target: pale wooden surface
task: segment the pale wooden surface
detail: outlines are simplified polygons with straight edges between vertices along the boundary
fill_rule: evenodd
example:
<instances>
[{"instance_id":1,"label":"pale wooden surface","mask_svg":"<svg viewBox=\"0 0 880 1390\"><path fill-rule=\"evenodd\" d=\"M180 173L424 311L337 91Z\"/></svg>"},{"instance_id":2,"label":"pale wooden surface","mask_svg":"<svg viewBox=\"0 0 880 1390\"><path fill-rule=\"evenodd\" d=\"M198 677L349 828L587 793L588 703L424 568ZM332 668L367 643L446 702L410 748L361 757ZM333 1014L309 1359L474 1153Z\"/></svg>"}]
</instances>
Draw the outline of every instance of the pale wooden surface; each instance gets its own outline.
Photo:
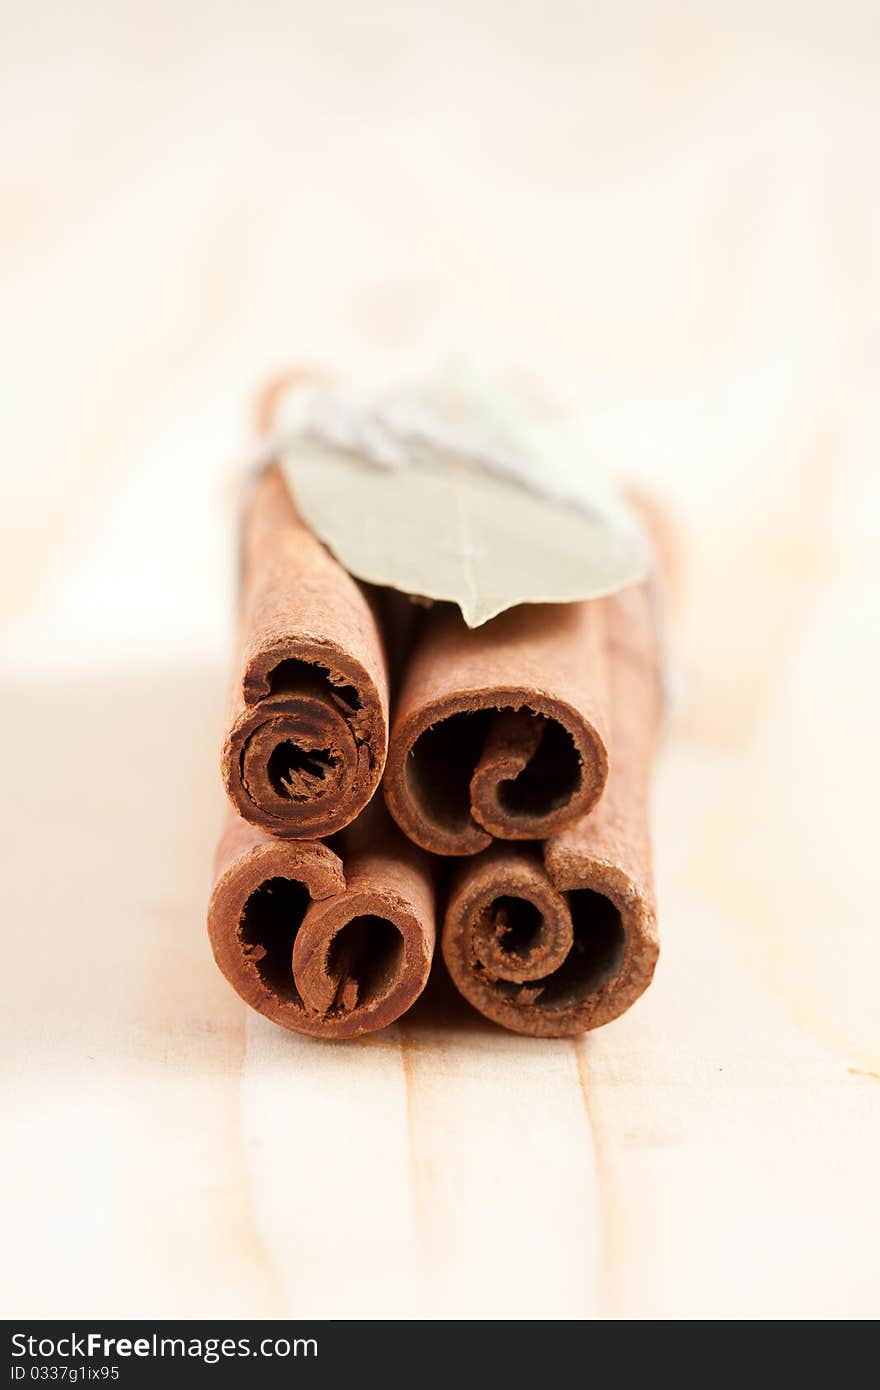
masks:
<instances>
[{"instance_id":1,"label":"pale wooden surface","mask_svg":"<svg viewBox=\"0 0 880 1390\"><path fill-rule=\"evenodd\" d=\"M3 771L3 1311L8 1315L864 1316L878 1313L880 1084L877 768L878 298L880 83L874 5L465 4L14 6L6 0L0 56L4 439L0 520ZM656 820L663 954L654 989L625 1018L576 1045L507 1037L440 996L390 1034L345 1047L285 1035L244 1010L214 971L203 929L212 845L222 811L216 764L231 583L230 482L248 392L265 371L293 357L391 373L451 349L532 368L587 411L597 448L619 472L655 482L679 511L685 538L685 600L677 639L682 690L658 776Z\"/></svg>"}]
</instances>

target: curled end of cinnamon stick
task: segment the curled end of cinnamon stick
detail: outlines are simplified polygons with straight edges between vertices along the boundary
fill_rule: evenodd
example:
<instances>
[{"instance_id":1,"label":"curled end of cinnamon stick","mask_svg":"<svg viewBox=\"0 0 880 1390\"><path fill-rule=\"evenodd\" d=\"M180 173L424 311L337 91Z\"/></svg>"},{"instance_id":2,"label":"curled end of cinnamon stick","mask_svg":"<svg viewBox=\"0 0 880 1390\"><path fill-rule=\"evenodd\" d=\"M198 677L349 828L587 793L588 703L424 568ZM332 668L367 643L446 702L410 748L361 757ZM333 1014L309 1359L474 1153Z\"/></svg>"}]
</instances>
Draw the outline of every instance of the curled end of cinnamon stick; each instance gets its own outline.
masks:
<instances>
[{"instance_id":1,"label":"curled end of cinnamon stick","mask_svg":"<svg viewBox=\"0 0 880 1390\"><path fill-rule=\"evenodd\" d=\"M422 848L443 855L470 856L488 847L492 840L536 840L546 838L587 813L600 800L608 775L603 634L600 609L594 605L525 605L500 615L476 630L467 630L458 612L440 608L427 617L408 666L391 735L384 789L388 808L406 834Z\"/></svg>"},{"instance_id":2,"label":"curled end of cinnamon stick","mask_svg":"<svg viewBox=\"0 0 880 1390\"><path fill-rule=\"evenodd\" d=\"M387 806L404 833L425 850L442 855L473 855L488 847L494 838L508 840L541 840L592 808L599 799L607 777L608 763L605 744L598 730L575 711L533 690L513 687L451 697L428 705L395 728L384 785Z\"/></svg>"},{"instance_id":3,"label":"curled end of cinnamon stick","mask_svg":"<svg viewBox=\"0 0 880 1390\"><path fill-rule=\"evenodd\" d=\"M291 637L261 647L250 656L244 675L245 703L229 726L222 754L222 773L228 796L240 815L274 835L302 838L329 836L349 824L370 801L382 773L386 736L381 697L366 672L344 652Z\"/></svg>"},{"instance_id":4,"label":"curled end of cinnamon stick","mask_svg":"<svg viewBox=\"0 0 880 1390\"><path fill-rule=\"evenodd\" d=\"M536 1036L571 1036L605 1024L626 1010L650 984L659 951L653 900L613 864L578 862L578 888L563 894L538 859L526 858L520 850L493 851L464 867L451 893L442 935L442 952L451 976L463 996L486 1017L516 1032Z\"/></svg>"},{"instance_id":5,"label":"curled end of cinnamon stick","mask_svg":"<svg viewBox=\"0 0 880 1390\"><path fill-rule=\"evenodd\" d=\"M254 482L243 527L243 571L241 609L241 648L222 758L222 772L227 794L239 815L273 835L306 838L329 836L349 824L370 801L382 776L387 749L387 671L377 621L365 594L300 521L279 469L273 464Z\"/></svg>"},{"instance_id":6,"label":"curled end of cinnamon stick","mask_svg":"<svg viewBox=\"0 0 880 1390\"><path fill-rule=\"evenodd\" d=\"M547 839L540 852L501 846L461 867L451 892L442 937L443 956L462 994L487 1017L517 1032L541 1036L571 1036L605 1024L627 1010L651 983L659 949L652 875L649 821L650 774L660 705L655 617L648 587L640 586L601 601L611 704L611 774L598 807ZM486 953L487 922L495 933L495 946Z\"/></svg>"},{"instance_id":7,"label":"curled end of cinnamon stick","mask_svg":"<svg viewBox=\"0 0 880 1390\"><path fill-rule=\"evenodd\" d=\"M286 1028L320 1038L348 1039L385 1027L403 1014L423 990L430 970L434 941L433 889L426 865L408 849L402 855L387 846L359 846L346 866L335 852L321 843L272 840L237 820L231 821L218 852L218 873L208 912L208 931L217 964L237 993L251 1007Z\"/></svg>"}]
</instances>

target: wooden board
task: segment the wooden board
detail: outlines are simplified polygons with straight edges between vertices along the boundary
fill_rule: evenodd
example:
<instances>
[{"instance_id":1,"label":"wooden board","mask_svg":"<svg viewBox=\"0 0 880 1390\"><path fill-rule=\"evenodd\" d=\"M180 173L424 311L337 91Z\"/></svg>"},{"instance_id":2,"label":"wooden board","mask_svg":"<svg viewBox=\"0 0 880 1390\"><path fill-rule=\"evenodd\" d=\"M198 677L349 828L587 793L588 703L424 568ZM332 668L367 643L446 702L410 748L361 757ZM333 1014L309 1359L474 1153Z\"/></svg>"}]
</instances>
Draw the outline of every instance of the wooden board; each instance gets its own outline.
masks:
<instances>
[{"instance_id":1,"label":"wooden board","mask_svg":"<svg viewBox=\"0 0 880 1390\"><path fill-rule=\"evenodd\" d=\"M880 667L877 659L879 193L869 169L880 131L877 40L871 6L678 7L457 4L435 9L383 0L371 7L193 8L185 26L172 5L32 6L3 16L0 245L5 393L0 536L5 968L3 972L3 1306L7 1316L862 1317L878 1313L880 1088L876 820ZM248 394L264 373L294 357L393 376L454 349L516 365L555 385L586 412L599 456L664 495L681 520L684 595L672 638L677 697L657 777L656 832L663 954L654 988L624 1019L577 1043L517 1039L482 1023L438 981L408 1019L385 1035L344 1047L295 1038L246 1013L213 968L204 931L210 857L222 810L217 760L232 593L232 483Z\"/></svg>"}]
</instances>

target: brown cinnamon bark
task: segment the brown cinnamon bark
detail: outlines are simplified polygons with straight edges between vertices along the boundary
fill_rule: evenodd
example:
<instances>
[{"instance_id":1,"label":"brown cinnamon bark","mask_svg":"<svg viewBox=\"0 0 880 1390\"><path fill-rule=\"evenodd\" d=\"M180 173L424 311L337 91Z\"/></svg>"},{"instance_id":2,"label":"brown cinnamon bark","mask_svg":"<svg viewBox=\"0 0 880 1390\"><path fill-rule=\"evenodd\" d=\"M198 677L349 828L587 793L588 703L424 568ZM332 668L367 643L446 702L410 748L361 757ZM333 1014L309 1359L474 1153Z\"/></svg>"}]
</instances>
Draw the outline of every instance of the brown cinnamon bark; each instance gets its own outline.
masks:
<instances>
[{"instance_id":1,"label":"brown cinnamon bark","mask_svg":"<svg viewBox=\"0 0 880 1390\"><path fill-rule=\"evenodd\" d=\"M218 966L246 1004L283 1026L315 1037L345 1039L382 1028L400 1017L420 994L428 979L435 941L434 890L429 863L393 826L380 803L375 803L340 838L334 849L318 841L275 840L232 814L215 855L215 883L208 914L209 937Z\"/></svg>"},{"instance_id":2,"label":"brown cinnamon bark","mask_svg":"<svg viewBox=\"0 0 880 1390\"><path fill-rule=\"evenodd\" d=\"M243 524L239 650L222 761L224 783L232 804L243 818L275 835L300 838L325 837L349 824L370 800L381 778L387 752L388 676L377 620L362 590L304 525L295 508L279 468L273 463L254 479Z\"/></svg>"},{"instance_id":3,"label":"brown cinnamon bark","mask_svg":"<svg viewBox=\"0 0 880 1390\"><path fill-rule=\"evenodd\" d=\"M405 674L392 727L384 789L388 808L404 832L422 848L442 855L472 855L488 847L493 839L544 839L588 812L600 798L607 776L604 610L599 603L525 605L504 613L477 629L469 631L457 609L439 605L425 617Z\"/></svg>"},{"instance_id":4,"label":"brown cinnamon bark","mask_svg":"<svg viewBox=\"0 0 880 1390\"><path fill-rule=\"evenodd\" d=\"M568 1036L605 1024L629 1008L651 981L659 950L651 860L649 818L650 774L661 704L656 633L648 584L597 602L605 617L612 724L608 783L597 809L537 847L497 846L461 866L451 892L442 934L443 957L459 990L482 1014L517 1032L539 1036Z\"/></svg>"}]
</instances>

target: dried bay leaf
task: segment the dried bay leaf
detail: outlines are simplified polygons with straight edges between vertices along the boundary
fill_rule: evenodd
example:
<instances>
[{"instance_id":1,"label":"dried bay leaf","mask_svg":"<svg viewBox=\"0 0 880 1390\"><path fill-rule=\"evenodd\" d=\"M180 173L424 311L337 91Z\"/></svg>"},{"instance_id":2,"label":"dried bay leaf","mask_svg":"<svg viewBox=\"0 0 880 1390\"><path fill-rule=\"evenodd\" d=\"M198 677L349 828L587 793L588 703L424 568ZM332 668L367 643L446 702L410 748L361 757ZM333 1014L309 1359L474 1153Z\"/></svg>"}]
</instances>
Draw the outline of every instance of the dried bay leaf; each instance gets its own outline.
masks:
<instances>
[{"instance_id":1,"label":"dried bay leaf","mask_svg":"<svg viewBox=\"0 0 880 1390\"><path fill-rule=\"evenodd\" d=\"M643 578L648 568L647 548L636 524L596 471L587 469L582 449L555 417L532 408L514 393L459 378L365 407L322 389L297 393L288 415L280 461L302 517L349 571L358 578L424 598L457 602L469 627L478 626L509 607L526 602L568 602L602 596Z\"/></svg>"}]
</instances>

